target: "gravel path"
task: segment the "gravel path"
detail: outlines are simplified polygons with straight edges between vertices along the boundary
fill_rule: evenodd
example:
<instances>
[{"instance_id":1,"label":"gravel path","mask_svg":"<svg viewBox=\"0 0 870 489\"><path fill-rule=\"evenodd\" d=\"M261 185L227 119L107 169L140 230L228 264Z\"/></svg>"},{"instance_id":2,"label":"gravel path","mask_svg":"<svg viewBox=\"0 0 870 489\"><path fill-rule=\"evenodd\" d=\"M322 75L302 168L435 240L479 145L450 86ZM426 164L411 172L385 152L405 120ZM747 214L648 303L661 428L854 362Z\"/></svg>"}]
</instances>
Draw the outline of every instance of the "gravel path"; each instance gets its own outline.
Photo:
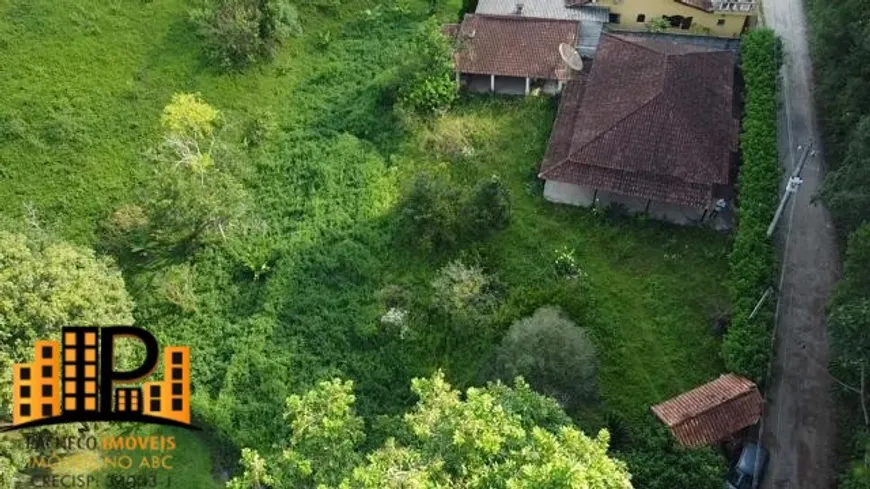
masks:
<instances>
[{"instance_id":1,"label":"gravel path","mask_svg":"<svg viewBox=\"0 0 870 489\"><path fill-rule=\"evenodd\" d=\"M765 0L763 6L765 22L782 37L785 51L782 88L783 102L780 117L780 149L787 179L800 157L798 146L814 141L818 153L807 160L800 175L803 183L788 205L779 224L777 242L783 267L780 281L775 344L776 350L762 428L762 440L771 452L771 459L762 487L766 489L820 489L833 487L834 418L831 381L826 368L829 353L825 317L825 308L838 275L838 260L834 229L828 212L820 203L814 204L811 200L819 192L824 176L821 142L812 99L812 75L804 10L801 0Z\"/></svg>"}]
</instances>

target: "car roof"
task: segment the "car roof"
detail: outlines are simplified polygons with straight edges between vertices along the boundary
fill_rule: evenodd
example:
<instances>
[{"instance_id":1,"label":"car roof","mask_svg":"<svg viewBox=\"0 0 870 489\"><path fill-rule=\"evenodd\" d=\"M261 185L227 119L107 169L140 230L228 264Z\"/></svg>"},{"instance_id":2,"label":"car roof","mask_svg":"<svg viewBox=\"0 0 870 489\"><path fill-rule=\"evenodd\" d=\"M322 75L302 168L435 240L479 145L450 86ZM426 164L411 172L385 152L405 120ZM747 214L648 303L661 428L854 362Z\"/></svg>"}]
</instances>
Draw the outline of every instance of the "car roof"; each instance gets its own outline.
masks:
<instances>
[{"instance_id":1,"label":"car roof","mask_svg":"<svg viewBox=\"0 0 870 489\"><path fill-rule=\"evenodd\" d=\"M767 450L755 443L745 443L737 465L738 470L747 473L751 473L755 471L756 459L759 464L759 468L763 469L767 461L768 455Z\"/></svg>"}]
</instances>

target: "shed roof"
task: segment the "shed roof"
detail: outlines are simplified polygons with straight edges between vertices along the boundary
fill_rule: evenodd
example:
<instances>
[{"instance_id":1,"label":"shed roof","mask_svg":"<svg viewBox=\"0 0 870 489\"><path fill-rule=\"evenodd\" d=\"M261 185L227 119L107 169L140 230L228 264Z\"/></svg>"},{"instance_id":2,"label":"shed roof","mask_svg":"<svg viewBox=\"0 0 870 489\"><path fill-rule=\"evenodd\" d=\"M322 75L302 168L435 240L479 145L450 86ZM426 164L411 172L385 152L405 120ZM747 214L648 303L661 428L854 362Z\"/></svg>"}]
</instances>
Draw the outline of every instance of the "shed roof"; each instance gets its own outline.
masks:
<instances>
[{"instance_id":1,"label":"shed roof","mask_svg":"<svg viewBox=\"0 0 870 489\"><path fill-rule=\"evenodd\" d=\"M735 56L731 52L711 50L700 46L643 39L633 39L603 33L591 73L581 100L570 91L577 89L577 84L569 84L563 97L574 105L558 112L547 153L540 171L540 178L610 190L617 193L681 205L703 208L709 206L712 199L726 196L730 181L731 162L736 151L739 127L734 110L734 76Z\"/></svg>"},{"instance_id":2,"label":"shed roof","mask_svg":"<svg viewBox=\"0 0 870 489\"><path fill-rule=\"evenodd\" d=\"M564 66L558 50L560 43L574 44L579 24L575 21L535 18L517 15L511 16L466 14L456 37L456 50L455 54L457 70L462 73L548 79L557 79L556 70Z\"/></svg>"},{"instance_id":3,"label":"shed roof","mask_svg":"<svg viewBox=\"0 0 870 489\"><path fill-rule=\"evenodd\" d=\"M741 430L756 423L761 417L763 401L756 385L748 379L731 374L725 374L714 380L651 408L652 412L670 429L682 446L695 447L720 441Z\"/></svg>"}]
</instances>

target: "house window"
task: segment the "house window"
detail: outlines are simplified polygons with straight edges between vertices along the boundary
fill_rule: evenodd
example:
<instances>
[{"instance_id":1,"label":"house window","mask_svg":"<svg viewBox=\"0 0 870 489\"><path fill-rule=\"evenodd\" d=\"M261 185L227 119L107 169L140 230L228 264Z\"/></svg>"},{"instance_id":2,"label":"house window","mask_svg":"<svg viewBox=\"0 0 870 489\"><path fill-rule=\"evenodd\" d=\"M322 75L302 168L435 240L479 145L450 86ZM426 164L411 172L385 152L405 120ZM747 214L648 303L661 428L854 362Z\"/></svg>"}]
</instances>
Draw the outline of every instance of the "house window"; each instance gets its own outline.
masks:
<instances>
[{"instance_id":1,"label":"house window","mask_svg":"<svg viewBox=\"0 0 870 489\"><path fill-rule=\"evenodd\" d=\"M645 22L645 14L639 14L637 17L637 21L638 23L642 23Z\"/></svg>"},{"instance_id":2,"label":"house window","mask_svg":"<svg viewBox=\"0 0 870 489\"><path fill-rule=\"evenodd\" d=\"M619 24L620 22L620 14L610 13L609 16L609 22L615 24Z\"/></svg>"},{"instance_id":3,"label":"house window","mask_svg":"<svg viewBox=\"0 0 870 489\"><path fill-rule=\"evenodd\" d=\"M677 28L681 26L684 21L684 17L679 15L674 15L676 16L663 16L664 19L670 23L670 27L675 28Z\"/></svg>"},{"instance_id":4,"label":"house window","mask_svg":"<svg viewBox=\"0 0 870 489\"><path fill-rule=\"evenodd\" d=\"M717 21L717 25L720 26L724 26L726 22L726 19L718 19Z\"/></svg>"},{"instance_id":5,"label":"house window","mask_svg":"<svg viewBox=\"0 0 870 489\"><path fill-rule=\"evenodd\" d=\"M685 17L682 22L680 26L682 30L688 30L691 26L693 18L694 17Z\"/></svg>"}]
</instances>

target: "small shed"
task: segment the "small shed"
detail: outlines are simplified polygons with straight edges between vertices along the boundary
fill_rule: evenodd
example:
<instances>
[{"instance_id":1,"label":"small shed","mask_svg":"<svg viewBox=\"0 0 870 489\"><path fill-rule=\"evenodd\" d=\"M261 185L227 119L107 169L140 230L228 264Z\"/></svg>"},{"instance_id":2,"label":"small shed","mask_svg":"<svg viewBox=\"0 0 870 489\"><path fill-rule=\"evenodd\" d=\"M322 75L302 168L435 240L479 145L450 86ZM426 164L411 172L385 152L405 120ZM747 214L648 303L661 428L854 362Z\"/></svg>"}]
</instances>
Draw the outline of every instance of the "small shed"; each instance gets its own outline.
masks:
<instances>
[{"instance_id":1,"label":"small shed","mask_svg":"<svg viewBox=\"0 0 870 489\"><path fill-rule=\"evenodd\" d=\"M466 14L458 28L449 24L442 31L448 35L455 33L455 62L457 82L472 91L523 95L538 87L548 93L555 93L560 91L569 74L558 48L563 43L574 47L579 25L578 21L536 18L519 15L498 15Z\"/></svg>"},{"instance_id":2,"label":"small shed","mask_svg":"<svg viewBox=\"0 0 870 489\"><path fill-rule=\"evenodd\" d=\"M697 447L723 441L739 431L756 423L762 415L763 399L756 385L748 379L732 374L725 374L714 380L657 405L652 406L651 410L672 432L681 445L688 447Z\"/></svg>"}]
</instances>

